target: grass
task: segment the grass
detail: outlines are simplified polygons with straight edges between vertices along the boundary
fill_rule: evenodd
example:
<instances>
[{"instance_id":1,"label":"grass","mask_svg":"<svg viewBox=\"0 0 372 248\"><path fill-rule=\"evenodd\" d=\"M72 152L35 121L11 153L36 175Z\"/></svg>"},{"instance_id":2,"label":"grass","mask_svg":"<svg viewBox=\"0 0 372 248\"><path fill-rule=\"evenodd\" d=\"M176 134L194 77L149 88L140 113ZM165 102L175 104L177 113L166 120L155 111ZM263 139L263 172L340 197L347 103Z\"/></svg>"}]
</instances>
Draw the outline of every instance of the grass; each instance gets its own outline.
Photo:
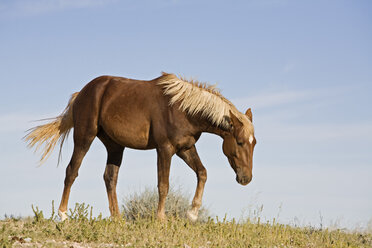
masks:
<instances>
[{"instance_id":1,"label":"grass","mask_svg":"<svg viewBox=\"0 0 372 248\"><path fill-rule=\"evenodd\" d=\"M248 219L240 223L209 218L206 222L191 223L187 219L171 217L166 222L158 222L155 217L145 218L138 218L134 221L122 220L111 220L102 216L92 217L90 207L83 204L77 204L74 210L70 210L70 220L63 222L57 222L53 212L47 220L40 209L34 208L34 217L22 218L9 217L4 220L0 221L0 247L20 247L24 246L47 247L158 247L372 247L372 234L348 233L339 230L333 231L316 229L311 227L301 228L280 224L252 222Z\"/></svg>"},{"instance_id":2,"label":"grass","mask_svg":"<svg viewBox=\"0 0 372 248\"><path fill-rule=\"evenodd\" d=\"M93 217L92 208L84 204L76 204L74 209L69 210L69 221L59 222L52 203L52 213L49 218L45 218L43 212L36 207L32 206L34 216L25 218L8 217L0 221L0 247L134 247L181 247L185 248L194 247L308 247L372 247L372 234L323 229L308 227L296 227L276 223L275 219L271 222L261 223L260 218L256 212L254 216L238 222L234 220L230 221L211 218L205 208L202 217L202 221L192 223L185 218L185 214L190 202L183 192L171 189L169 195L166 208L168 220L163 222L158 221L155 217L155 210L157 198L156 190L146 189L143 193L130 195L124 202L123 207L125 213L121 219L113 220L99 216Z\"/></svg>"}]
</instances>

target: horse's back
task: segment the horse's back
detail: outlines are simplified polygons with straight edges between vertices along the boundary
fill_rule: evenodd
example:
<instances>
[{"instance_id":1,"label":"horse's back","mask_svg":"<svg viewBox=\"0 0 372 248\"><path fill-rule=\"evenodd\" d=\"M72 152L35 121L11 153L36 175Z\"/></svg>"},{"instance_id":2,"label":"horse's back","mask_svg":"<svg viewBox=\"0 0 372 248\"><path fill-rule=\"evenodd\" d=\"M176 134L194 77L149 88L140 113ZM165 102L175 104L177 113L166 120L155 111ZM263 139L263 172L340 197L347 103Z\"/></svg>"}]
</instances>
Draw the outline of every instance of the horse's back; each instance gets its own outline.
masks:
<instances>
[{"instance_id":1,"label":"horse's back","mask_svg":"<svg viewBox=\"0 0 372 248\"><path fill-rule=\"evenodd\" d=\"M116 143L122 146L137 149L152 149L170 142L175 146L180 146L187 141L185 135L192 138L195 131L184 112L179 110L179 105L169 106L169 97L163 94L162 86L157 84L157 79L149 81L134 80L126 78L109 76L103 76L93 80L85 86L79 94L80 102L77 116L81 121L74 125L84 128L88 125L93 125L97 127L91 130L98 130L104 133ZM186 141L179 145L180 140L186 140ZM81 116L85 116L83 121ZM88 115L89 122L86 121Z\"/></svg>"}]
</instances>

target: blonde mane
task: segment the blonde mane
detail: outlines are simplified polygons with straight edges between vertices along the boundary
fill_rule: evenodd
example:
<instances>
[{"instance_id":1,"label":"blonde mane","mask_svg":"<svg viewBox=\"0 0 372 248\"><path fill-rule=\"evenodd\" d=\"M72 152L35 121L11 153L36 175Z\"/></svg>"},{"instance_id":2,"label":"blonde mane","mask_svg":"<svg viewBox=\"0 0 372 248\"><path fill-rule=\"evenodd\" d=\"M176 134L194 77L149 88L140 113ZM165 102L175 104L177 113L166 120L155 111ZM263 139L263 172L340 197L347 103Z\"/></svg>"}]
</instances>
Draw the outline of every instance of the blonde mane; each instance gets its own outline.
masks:
<instances>
[{"instance_id":1,"label":"blonde mane","mask_svg":"<svg viewBox=\"0 0 372 248\"><path fill-rule=\"evenodd\" d=\"M213 84L212 86L205 83L201 83L195 80L187 80L181 77L179 78L173 74L168 74L163 72L161 77L158 80L158 84L163 87L164 94L171 97L169 104L171 106L177 102L180 104L179 109L192 116L198 114L206 118L214 125L228 129L230 126L229 119L225 117L230 117L230 111L241 120L243 118L249 120L243 114L239 112L231 102L221 95L220 91Z\"/></svg>"}]
</instances>

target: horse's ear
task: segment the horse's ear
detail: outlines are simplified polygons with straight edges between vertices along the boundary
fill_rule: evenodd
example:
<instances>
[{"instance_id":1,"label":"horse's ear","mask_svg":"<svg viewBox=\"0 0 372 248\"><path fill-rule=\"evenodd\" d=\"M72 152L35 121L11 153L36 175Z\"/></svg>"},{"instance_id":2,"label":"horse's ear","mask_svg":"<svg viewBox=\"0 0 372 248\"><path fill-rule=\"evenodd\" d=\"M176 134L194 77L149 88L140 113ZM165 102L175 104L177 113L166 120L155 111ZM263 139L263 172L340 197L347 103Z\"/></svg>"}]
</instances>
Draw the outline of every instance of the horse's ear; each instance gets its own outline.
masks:
<instances>
[{"instance_id":1,"label":"horse's ear","mask_svg":"<svg viewBox=\"0 0 372 248\"><path fill-rule=\"evenodd\" d=\"M245 114L251 122L253 121L251 108L248 108L248 109Z\"/></svg>"},{"instance_id":2,"label":"horse's ear","mask_svg":"<svg viewBox=\"0 0 372 248\"><path fill-rule=\"evenodd\" d=\"M235 128L233 129L238 129L238 128L243 126L243 124L231 111L230 109L230 117L232 125Z\"/></svg>"}]
</instances>

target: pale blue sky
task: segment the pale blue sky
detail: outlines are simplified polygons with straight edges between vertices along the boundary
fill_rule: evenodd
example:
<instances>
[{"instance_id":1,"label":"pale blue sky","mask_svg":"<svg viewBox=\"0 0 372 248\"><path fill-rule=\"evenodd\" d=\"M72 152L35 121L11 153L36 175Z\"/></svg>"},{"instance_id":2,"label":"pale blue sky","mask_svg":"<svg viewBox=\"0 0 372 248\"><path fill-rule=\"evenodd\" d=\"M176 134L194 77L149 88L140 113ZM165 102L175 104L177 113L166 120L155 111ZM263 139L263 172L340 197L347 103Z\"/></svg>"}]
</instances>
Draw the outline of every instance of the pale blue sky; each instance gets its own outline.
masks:
<instances>
[{"instance_id":1,"label":"pale blue sky","mask_svg":"<svg viewBox=\"0 0 372 248\"><path fill-rule=\"evenodd\" d=\"M65 167L71 154L72 145L71 138L66 147L62 164L56 169L56 155L40 168L36 168L39 155L27 149L21 139L25 130L37 124L29 121L55 116L63 110L71 93L78 91L94 77L105 74L144 79L159 77L161 70L217 84L224 95L242 111L252 106L258 143L255 153L252 183L245 187L236 184L232 170L222 153L220 137L204 134L198 144L199 153L209 174L203 203L219 216L239 217L242 210L252 206L264 204L263 215L268 219L277 216L281 205L280 220L293 224L296 217L301 224L319 225L322 214L326 226L337 220L341 226L365 225L372 217L372 21L372 3L368 1L300 1L283 0L249 1L173 1L33 0L0 1L0 73L1 77L0 106L0 214L28 215L32 213L30 205L35 204L49 212L52 199L58 206L62 191ZM77 201L92 204L96 212L108 213L107 199L102 177L106 156L103 146L96 140L82 165L79 176L72 189L70 207ZM156 185L156 155L154 151L142 151L126 150L119 178L118 193L123 197L134 190ZM195 177L192 171L176 157L170 174L176 184L193 193L195 185Z\"/></svg>"}]
</instances>

